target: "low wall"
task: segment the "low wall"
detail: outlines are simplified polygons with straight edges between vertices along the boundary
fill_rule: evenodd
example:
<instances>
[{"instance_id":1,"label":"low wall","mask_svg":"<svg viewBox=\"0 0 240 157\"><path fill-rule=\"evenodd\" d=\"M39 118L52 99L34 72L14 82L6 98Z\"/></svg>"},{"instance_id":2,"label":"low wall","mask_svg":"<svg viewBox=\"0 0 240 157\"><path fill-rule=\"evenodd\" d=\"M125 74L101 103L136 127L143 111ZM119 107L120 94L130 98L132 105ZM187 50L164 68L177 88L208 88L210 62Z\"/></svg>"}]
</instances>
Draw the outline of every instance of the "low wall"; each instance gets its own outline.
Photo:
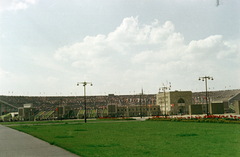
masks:
<instances>
[{"instance_id":1,"label":"low wall","mask_svg":"<svg viewBox=\"0 0 240 157\"><path fill-rule=\"evenodd\" d=\"M189 105L189 114L192 115L199 114L203 114L202 107L202 105Z\"/></svg>"},{"instance_id":2,"label":"low wall","mask_svg":"<svg viewBox=\"0 0 240 157\"><path fill-rule=\"evenodd\" d=\"M224 114L224 103L210 103L210 114Z\"/></svg>"}]
</instances>

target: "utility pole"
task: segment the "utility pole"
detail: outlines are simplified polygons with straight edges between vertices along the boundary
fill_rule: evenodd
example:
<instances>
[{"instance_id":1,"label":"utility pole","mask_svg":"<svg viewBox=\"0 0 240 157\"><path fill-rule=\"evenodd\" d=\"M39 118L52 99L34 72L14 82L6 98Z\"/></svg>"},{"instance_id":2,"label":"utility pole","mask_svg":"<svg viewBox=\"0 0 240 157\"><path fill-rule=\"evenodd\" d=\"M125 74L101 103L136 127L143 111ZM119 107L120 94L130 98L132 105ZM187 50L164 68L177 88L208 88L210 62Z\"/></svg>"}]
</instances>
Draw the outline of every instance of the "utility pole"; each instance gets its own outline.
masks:
<instances>
[{"instance_id":1,"label":"utility pole","mask_svg":"<svg viewBox=\"0 0 240 157\"><path fill-rule=\"evenodd\" d=\"M85 110L84 114L85 124L86 122L86 87L84 87L88 84L91 84L89 85L93 86L92 82L87 82L83 81L85 82L79 82L78 81L77 86L79 86L79 84L83 84L84 90L84 96L85 106Z\"/></svg>"},{"instance_id":2,"label":"utility pole","mask_svg":"<svg viewBox=\"0 0 240 157\"><path fill-rule=\"evenodd\" d=\"M143 110L142 112L143 109L141 103L142 96L141 98L142 95L143 97L143 88L142 91L140 94L140 103L141 113L141 117L142 119Z\"/></svg>"},{"instance_id":3,"label":"utility pole","mask_svg":"<svg viewBox=\"0 0 240 157\"><path fill-rule=\"evenodd\" d=\"M165 117L167 115L166 110L166 96L165 91L169 89L170 91L171 89L171 83L168 84L170 84L169 87L165 87L165 85L163 83L164 86L159 88L159 92L161 90L163 90L164 94L164 98L165 110Z\"/></svg>"},{"instance_id":4,"label":"utility pole","mask_svg":"<svg viewBox=\"0 0 240 157\"><path fill-rule=\"evenodd\" d=\"M213 77L207 76L203 77L199 77L199 81L202 81L200 80L205 81L206 93L206 98L207 112L207 117L209 115L208 106L208 101L207 88L207 80L211 80L209 79L213 80Z\"/></svg>"}]
</instances>

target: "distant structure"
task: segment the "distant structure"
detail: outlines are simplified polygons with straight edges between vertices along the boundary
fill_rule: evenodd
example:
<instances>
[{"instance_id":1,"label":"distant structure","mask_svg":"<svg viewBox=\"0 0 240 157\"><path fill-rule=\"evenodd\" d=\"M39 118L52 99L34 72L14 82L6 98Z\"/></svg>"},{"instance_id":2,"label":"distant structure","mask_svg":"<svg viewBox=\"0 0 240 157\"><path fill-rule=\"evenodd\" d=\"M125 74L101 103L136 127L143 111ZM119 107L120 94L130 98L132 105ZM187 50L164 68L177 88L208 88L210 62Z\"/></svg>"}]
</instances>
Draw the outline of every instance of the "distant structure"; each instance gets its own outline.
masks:
<instances>
[{"instance_id":1,"label":"distant structure","mask_svg":"<svg viewBox=\"0 0 240 157\"><path fill-rule=\"evenodd\" d=\"M18 109L19 108L14 105L8 103L8 102L1 100L0 101L0 116L3 115L4 115L11 112L16 112Z\"/></svg>"},{"instance_id":2,"label":"distant structure","mask_svg":"<svg viewBox=\"0 0 240 157\"><path fill-rule=\"evenodd\" d=\"M240 89L235 89L237 90L229 90L213 91L209 91L208 93L208 97L209 103L223 103L224 105L224 113L235 113L235 101L239 101L240 99ZM192 104L205 104L205 92L194 92L192 95Z\"/></svg>"},{"instance_id":3,"label":"distant structure","mask_svg":"<svg viewBox=\"0 0 240 157\"><path fill-rule=\"evenodd\" d=\"M118 95L111 94L103 96L87 96L87 107L85 112L84 105L84 97L80 96L42 97L35 96L31 97L27 96L6 96L0 95L0 121L8 121L9 119L18 120L39 120L60 119L79 118L83 118L85 113L87 118L108 117L135 117L168 115L206 114L207 110L206 99L206 95L205 91L201 92L181 91L166 91L164 92L160 92L156 94L150 94ZM208 100L210 114L236 113L240 112L239 108L240 94L240 89L233 90L209 91L207 100ZM15 112L19 113L18 116L15 114L11 116L9 115Z\"/></svg>"},{"instance_id":4,"label":"distant structure","mask_svg":"<svg viewBox=\"0 0 240 157\"><path fill-rule=\"evenodd\" d=\"M18 115L20 120L22 120L33 121L34 119L34 114L36 114L37 108L32 106L34 105L30 103L28 104L24 104L24 107L22 107L18 108Z\"/></svg>"},{"instance_id":5,"label":"distant structure","mask_svg":"<svg viewBox=\"0 0 240 157\"><path fill-rule=\"evenodd\" d=\"M156 105L159 106L160 106L161 114L163 114L165 113L165 109L166 107L166 111L167 115L188 114L189 112L189 105L193 104L192 103L192 92L190 91L170 91L165 93L163 92L159 92L156 96ZM165 104L166 102L166 106L165 108Z\"/></svg>"}]
</instances>

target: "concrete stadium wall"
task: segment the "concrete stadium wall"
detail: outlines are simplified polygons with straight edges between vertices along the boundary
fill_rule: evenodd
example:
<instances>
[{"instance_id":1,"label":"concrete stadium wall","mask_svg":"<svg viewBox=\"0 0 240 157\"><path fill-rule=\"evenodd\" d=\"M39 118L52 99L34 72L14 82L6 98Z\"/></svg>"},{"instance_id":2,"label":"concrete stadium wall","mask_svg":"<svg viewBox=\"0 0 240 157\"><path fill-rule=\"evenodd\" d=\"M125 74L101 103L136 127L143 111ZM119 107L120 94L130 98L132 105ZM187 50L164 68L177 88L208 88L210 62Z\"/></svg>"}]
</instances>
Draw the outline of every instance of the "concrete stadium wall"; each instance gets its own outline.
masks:
<instances>
[{"instance_id":1,"label":"concrete stadium wall","mask_svg":"<svg viewBox=\"0 0 240 157\"><path fill-rule=\"evenodd\" d=\"M238 114L239 116L240 112L240 101L235 101L235 108L236 114Z\"/></svg>"},{"instance_id":2,"label":"concrete stadium wall","mask_svg":"<svg viewBox=\"0 0 240 157\"><path fill-rule=\"evenodd\" d=\"M189 105L189 113L190 115L199 114L203 114L202 105Z\"/></svg>"},{"instance_id":3,"label":"concrete stadium wall","mask_svg":"<svg viewBox=\"0 0 240 157\"><path fill-rule=\"evenodd\" d=\"M136 106L130 106L127 108L122 106L118 106L117 109L117 115L118 117L125 116L131 117L146 116L157 116L161 115L160 106L158 105L152 105L151 107L144 105L140 105Z\"/></svg>"},{"instance_id":4,"label":"concrete stadium wall","mask_svg":"<svg viewBox=\"0 0 240 157\"><path fill-rule=\"evenodd\" d=\"M224 114L224 103L210 103L210 112L209 110L210 114Z\"/></svg>"},{"instance_id":5,"label":"concrete stadium wall","mask_svg":"<svg viewBox=\"0 0 240 157\"><path fill-rule=\"evenodd\" d=\"M175 92L170 92L170 104L174 104L174 107L171 107L171 113L169 113L174 115L179 113L184 114L189 114L189 106L192 105L192 92L190 91L173 91ZM184 100L184 103L179 103L177 102L181 99Z\"/></svg>"}]
</instances>

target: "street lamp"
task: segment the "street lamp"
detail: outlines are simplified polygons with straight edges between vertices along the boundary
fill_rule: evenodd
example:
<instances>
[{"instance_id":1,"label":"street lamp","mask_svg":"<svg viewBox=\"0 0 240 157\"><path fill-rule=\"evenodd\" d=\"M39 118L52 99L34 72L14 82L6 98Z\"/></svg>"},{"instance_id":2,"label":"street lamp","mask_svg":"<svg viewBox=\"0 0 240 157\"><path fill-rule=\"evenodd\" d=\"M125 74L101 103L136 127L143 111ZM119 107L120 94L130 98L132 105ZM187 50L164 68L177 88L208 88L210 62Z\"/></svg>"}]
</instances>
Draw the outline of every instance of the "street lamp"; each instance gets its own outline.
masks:
<instances>
[{"instance_id":1,"label":"street lamp","mask_svg":"<svg viewBox=\"0 0 240 157\"><path fill-rule=\"evenodd\" d=\"M142 91L140 94L140 103L141 115L141 119L142 117L143 111L141 110L143 110L142 106L141 101L143 94L143 88Z\"/></svg>"},{"instance_id":2,"label":"street lamp","mask_svg":"<svg viewBox=\"0 0 240 157\"><path fill-rule=\"evenodd\" d=\"M92 82L87 82L83 81L85 82L77 82L77 86L79 86L79 84L83 84L84 90L84 96L85 106L85 110L84 114L85 124L86 122L86 90L85 86L88 84L91 84L89 85L93 86Z\"/></svg>"},{"instance_id":3,"label":"street lamp","mask_svg":"<svg viewBox=\"0 0 240 157\"><path fill-rule=\"evenodd\" d=\"M159 92L161 90L163 90L164 94L164 98L165 108L165 117L167 115L166 112L166 100L165 91L169 89L170 91L171 89L171 82L169 87L165 87L165 86L159 88Z\"/></svg>"},{"instance_id":4,"label":"street lamp","mask_svg":"<svg viewBox=\"0 0 240 157\"><path fill-rule=\"evenodd\" d=\"M209 115L208 108L208 103L207 98L208 100L207 89L207 80L213 80L213 77L207 76L203 77L199 77L199 81L202 81L200 80L205 81L206 91L206 98L207 112L207 117Z\"/></svg>"}]
</instances>

